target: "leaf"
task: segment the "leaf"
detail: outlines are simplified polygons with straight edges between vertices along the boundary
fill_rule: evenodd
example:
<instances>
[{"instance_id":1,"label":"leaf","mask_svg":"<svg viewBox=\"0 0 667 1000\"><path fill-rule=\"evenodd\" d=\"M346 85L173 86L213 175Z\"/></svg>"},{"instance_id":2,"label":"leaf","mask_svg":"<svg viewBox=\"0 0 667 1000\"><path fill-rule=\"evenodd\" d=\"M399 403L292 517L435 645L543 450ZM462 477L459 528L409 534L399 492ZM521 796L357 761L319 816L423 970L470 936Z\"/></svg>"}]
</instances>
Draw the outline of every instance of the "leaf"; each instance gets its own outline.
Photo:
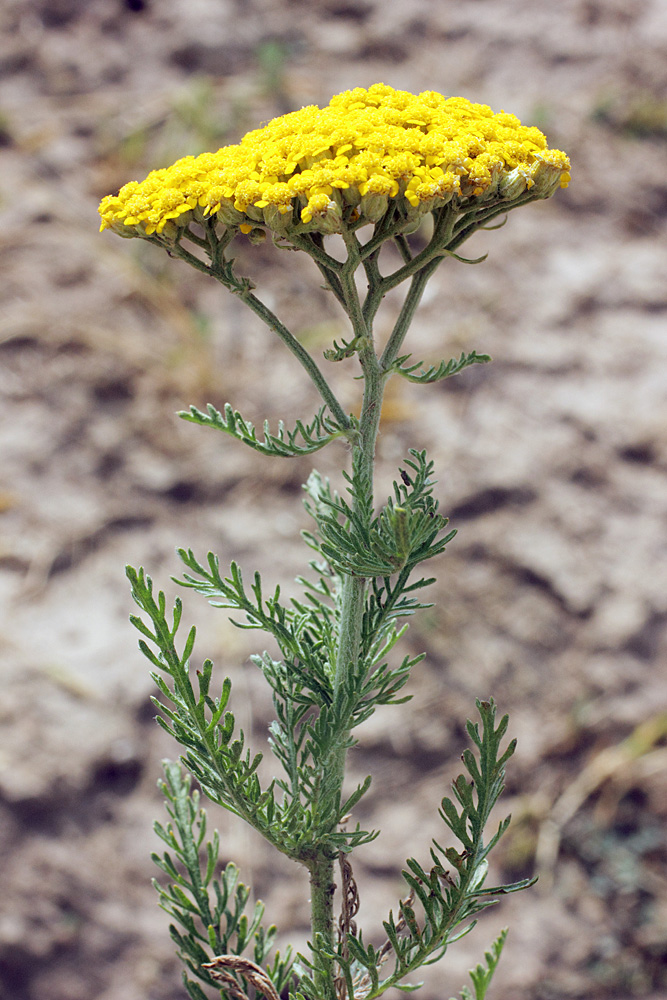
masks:
<instances>
[{"instance_id":1,"label":"leaf","mask_svg":"<svg viewBox=\"0 0 667 1000\"><path fill-rule=\"evenodd\" d=\"M175 856L153 857L158 867L173 879L167 887L154 882L162 905L182 929L172 924L170 931L180 957L189 972L202 982L215 987L217 983L202 966L222 954L240 955L251 947L256 964L265 963L276 934L275 927L264 928L261 922L265 908L261 902L256 903L250 916L245 912L251 892L239 879L238 868L231 862L216 879L214 873L219 857L219 837L216 830L211 839L206 838L206 813L198 807L198 794L192 792L179 764L168 761L164 763L165 780L160 784L172 822L166 831L160 824L155 824L158 832L171 846ZM264 970L279 994L292 979L293 956L289 948L283 958L277 953L272 965L264 966ZM200 987L183 973L189 996L207 999Z\"/></svg>"},{"instance_id":2,"label":"leaf","mask_svg":"<svg viewBox=\"0 0 667 1000\"><path fill-rule=\"evenodd\" d=\"M259 437L256 428L227 402L222 413L209 403L205 413L192 405L188 411L180 411L178 415L184 420L204 426L215 428L242 442L262 454L272 457L289 457L302 456L314 453L341 436L349 436L349 429L340 427L330 416L325 415L326 406L320 409L309 424L297 420L294 430L287 430L281 420L278 425L278 430L275 434L270 431L268 421L263 424L263 439Z\"/></svg>"},{"instance_id":3,"label":"leaf","mask_svg":"<svg viewBox=\"0 0 667 1000\"><path fill-rule=\"evenodd\" d=\"M491 949L485 952L486 966L479 964L469 972L475 991L474 1000L485 1000L488 989L500 959L508 932L506 927L492 944ZM468 987L464 986L461 992L461 1000L473 1000L473 996Z\"/></svg>"},{"instance_id":4,"label":"leaf","mask_svg":"<svg viewBox=\"0 0 667 1000\"><path fill-rule=\"evenodd\" d=\"M420 361L410 365L406 364L412 355L406 355L397 359L391 369L393 373L401 376L409 381L424 384L430 384L454 376L473 364L485 364L492 360L490 356L485 354L479 354L474 350L469 353L462 352L458 359L453 358L446 362L442 361L437 365L430 365L426 369L424 361Z\"/></svg>"},{"instance_id":5,"label":"leaf","mask_svg":"<svg viewBox=\"0 0 667 1000\"><path fill-rule=\"evenodd\" d=\"M513 746L503 751L501 744L507 728L507 716L495 725L496 707L492 699L477 702L482 726L468 722L467 729L477 752L466 750L463 760L468 770L476 776L472 785L460 774L453 783L459 809L447 796L443 799L440 814L446 824L462 843L463 851L432 841L431 856L434 865L428 871L413 858L408 859L403 876L411 895L398 906L403 922L397 926L392 915L384 923L388 941L381 951L386 960L393 954L393 967L366 996L366 1000L373 1000L392 986L401 987L407 975L423 966L435 963L444 955L449 946L470 932L476 923L470 917L497 901L492 896L526 888L535 880L527 880L491 889L483 888L488 866L487 855L508 824L501 823L496 834L486 841L485 829L490 813L503 789L504 765ZM483 1000L500 956L505 938L504 931L486 955L486 965L479 965L470 973L476 993L473 1000ZM460 996L473 998L466 986ZM454 875L447 870L447 863L453 867ZM421 919L416 911L418 907L422 912Z\"/></svg>"}]
</instances>

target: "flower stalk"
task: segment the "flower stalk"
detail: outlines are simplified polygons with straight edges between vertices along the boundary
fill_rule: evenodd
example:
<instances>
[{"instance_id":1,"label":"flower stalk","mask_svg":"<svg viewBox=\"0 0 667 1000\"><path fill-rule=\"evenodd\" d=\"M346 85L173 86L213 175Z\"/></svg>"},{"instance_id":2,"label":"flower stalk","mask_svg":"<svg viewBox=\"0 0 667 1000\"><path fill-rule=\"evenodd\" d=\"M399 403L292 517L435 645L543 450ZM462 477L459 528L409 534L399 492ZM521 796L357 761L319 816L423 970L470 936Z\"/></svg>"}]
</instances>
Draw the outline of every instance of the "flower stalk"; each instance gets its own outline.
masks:
<instances>
[{"instance_id":1,"label":"flower stalk","mask_svg":"<svg viewBox=\"0 0 667 1000\"><path fill-rule=\"evenodd\" d=\"M214 428L265 455L283 458L311 454L341 437L348 443L347 495L339 495L314 471L306 484L306 507L315 527L303 536L317 557L310 565L316 579L299 578L304 597L283 603L279 587L267 594L258 573L249 586L234 562L225 576L214 554L201 563L190 549L179 552L186 571L181 583L241 619L236 624L268 634L279 647L278 661L264 651L252 657L272 691L275 714L268 740L281 772L264 788L257 775L261 754L252 754L229 709L231 681L217 682L210 660L193 672L194 628L180 645L181 600L171 611L144 571L128 568L142 650L154 667L160 723L181 746L184 768L209 800L231 811L309 873L311 929L308 955L269 957L276 929L262 924L263 908L243 917L248 895L233 865L218 872L219 837L207 838L205 813L179 765L167 764L164 791L171 824L155 826L168 851L154 859L172 885L157 885L161 904L174 921L170 930L186 969L184 982L191 1000L207 1000L206 988L236 1000L247 1000L253 990L275 998L287 987L293 1000L372 1000L445 954L451 943L474 926L473 916L501 894L527 887L529 880L487 889L488 856L509 822L487 837L488 818L503 789L505 768L515 744L502 748L508 717L497 723L494 700L477 701L480 722L466 724L471 744L462 757L465 772L453 782L453 798L443 797L439 815L458 846L431 845L429 869L410 857L403 872L407 892L383 923L386 941L379 949L367 944L349 913L349 892L359 902L350 859L355 849L374 840L378 832L349 826L356 805L370 787L370 776L344 799L346 752L356 744L356 729L379 708L407 700L401 692L422 656L388 659L421 604L421 591L434 581L417 573L422 563L442 554L454 536L434 497L433 465L423 451L411 450L385 503L377 505L374 488L375 458L385 384L394 375L426 385L491 359L474 351L427 367L401 352L429 278L448 257L472 264L456 252L472 234L518 206L548 197L570 180L566 154L549 148L542 133L508 114L430 92L416 96L379 84L337 95L326 109L308 108L279 118L217 153L185 158L101 201L102 228L155 243L238 296L297 359L324 403L312 421L260 433L230 405L180 414L190 422ZM359 415L346 414L324 369L278 316L255 294L255 283L237 273L228 249L236 238L258 243L267 238L309 255L349 324L348 338L324 352L325 363L355 357L364 386ZM374 323L386 293L404 283L407 291L390 335L382 348L375 342ZM472 976L477 998L483 1000L504 943L503 933ZM430 215L433 229L423 249L413 248L410 237ZM329 252L327 239L335 234L347 251L342 261ZM333 877L336 860L345 873L342 902Z\"/></svg>"}]
</instances>

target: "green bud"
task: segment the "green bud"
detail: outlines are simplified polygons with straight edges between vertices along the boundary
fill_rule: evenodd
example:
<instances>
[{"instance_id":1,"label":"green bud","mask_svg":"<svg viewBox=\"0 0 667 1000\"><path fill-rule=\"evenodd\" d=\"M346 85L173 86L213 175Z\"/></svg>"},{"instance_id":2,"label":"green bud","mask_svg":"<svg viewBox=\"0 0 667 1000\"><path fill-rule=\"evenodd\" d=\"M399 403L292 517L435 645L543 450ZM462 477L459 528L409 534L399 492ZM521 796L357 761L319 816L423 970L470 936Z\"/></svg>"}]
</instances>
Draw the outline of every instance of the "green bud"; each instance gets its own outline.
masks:
<instances>
[{"instance_id":1,"label":"green bud","mask_svg":"<svg viewBox=\"0 0 667 1000\"><path fill-rule=\"evenodd\" d=\"M530 175L530 170L525 167L516 167L499 180L498 188L500 195L507 200L514 200L521 196L527 188L533 186L533 181Z\"/></svg>"},{"instance_id":2,"label":"green bud","mask_svg":"<svg viewBox=\"0 0 667 1000\"><path fill-rule=\"evenodd\" d=\"M226 227L234 227L239 225L246 221L245 215L234 207L233 202L228 199L224 199L220 204L219 208L215 214Z\"/></svg>"},{"instance_id":3,"label":"green bud","mask_svg":"<svg viewBox=\"0 0 667 1000\"><path fill-rule=\"evenodd\" d=\"M280 236L287 236L294 226L293 211L291 205L288 212L281 213L276 205L271 204L263 207L263 215L265 224L275 233Z\"/></svg>"},{"instance_id":4,"label":"green bud","mask_svg":"<svg viewBox=\"0 0 667 1000\"><path fill-rule=\"evenodd\" d=\"M384 194L367 193L361 197L360 206L360 213L362 217L373 223L377 222L383 217L387 210L389 201L388 195Z\"/></svg>"},{"instance_id":5,"label":"green bud","mask_svg":"<svg viewBox=\"0 0 667 1000\"><path fill-rule=\"evenodd\" d=\"M251 244L256 245L260 245L266 241L267 235L264 229L257 227L253 227L247 235L247 237Z\"/></svg>"}]
</instances>

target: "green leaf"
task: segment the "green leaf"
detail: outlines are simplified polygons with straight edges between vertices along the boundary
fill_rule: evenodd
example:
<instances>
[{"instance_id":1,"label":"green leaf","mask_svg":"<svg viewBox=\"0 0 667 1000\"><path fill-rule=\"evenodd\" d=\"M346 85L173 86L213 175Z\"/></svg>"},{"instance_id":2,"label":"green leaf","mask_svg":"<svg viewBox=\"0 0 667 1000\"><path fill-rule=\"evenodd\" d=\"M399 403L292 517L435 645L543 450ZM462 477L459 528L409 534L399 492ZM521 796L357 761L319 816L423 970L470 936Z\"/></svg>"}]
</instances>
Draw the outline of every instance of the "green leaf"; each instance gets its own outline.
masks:
<instances>
[{"instance_id":1,"label":"green leaf","mask_svg":"<svg viewBox=\"0 0 667 1000\"><path fill-rule=\"evenodd\" d=\"M526 888L534 880L527 880L491 889L483 888L488 868L487 854L507 826L506 821L500 824L496 833L487 841L485 837L485 826L503 788L505 762L511 754L512 744L503 751L502 741L507 729L506 716L496 725L496 707L493 700L476 702L482 725L469 723L467 729L476 751L466 750L463 757L467 770L476 777L471 784L460 774L453 783L455 797L459 803L459 808L447 796L443 799L440 814L446 825L460 840L463 850L441 846L435 839L431 848L432 867L428 870L413 858L408 859L403 876L411 894L398 905L402 920L397 926L391 913L384 925L388 941L382 950L386 961L393 957L393 968L389 968L364 999L373 1000L392 986L402 986L407 975L423 966L437 962L445 953L449 946L471 931L475 924L472 916L497 901L494 896ZM486 955L487 966L478 966L471 974L476 991L474 1000L483 1000L504 943L503 934ZM364 965L371 959L367 951L361 959L360 948L353 948L350 937L350 948Z\"/></svg>"},{"instance_id":2,"label":"green leaf","mask_svg":"<svg viewBox=\"0 0 667 1000\"><path fill-rule=\"evenodd\" d=\"M198 807L198 793L192 792L179 764L164 761L165 780L160 784L172 823L166 829L157 823L157 832L172 848L174 856L152 857L160 869L173 879L167 887L154 882L163 907L182 929L172 924L170 931L179 955L189 972L209 986L219 987L202 965L220 954L239 954L251 948L255 963L265 963L264 968L279 994L293 978L293 958L290 948L282 959L278 953L270 966L265 964L277 931L273 926L266 928L261 924L265 906L257 901L250 914L245 912L251 892L239 879L238 869L230 862L217 878L214 873L219 862L219 835L215 830L212 840L206 837L206 813ZM190 997L206 997L198 984L189 980L187 970L183 977Z\"/></svg>"},{"instance_id":3,"label":"green leaf","mask_svg":"<svg viewBox=\"0 0 667 1000\"><path fill-rule=\"evenodd\" d=\"M311 536L311 543L329 564L336 575L378 579L390 578L406 568L410 571L420 563L442 553L455 534L455 530L443 535L448 520L437 513L438 506L431 496L433 483L428 479L433 463L426 463L425 454L411 451L412 459L405 464L416 472L414 481L405 473L404 485L394 484L394 494L376 516L373 510L372 484L357 461L351 477L346 476L351 502L335 494L318 478L310 478L308 492L314 502L305 505L317 523L317 537Z\"/></svg>"},{"instance_id":4,"label":"green leaf","mask_svg":"<svg viewBox=\"0 0 667 1000\"><path fill-rule=\"evenodd\" d=\"M437 365L431 365L425 368L425 363L421 361L408 365L411 355L405 355L397 359L390 371L401 376L409 381L424 384L430 384L454 376L473 364L485 364L492 360L490 356L473 351L467 354L463 351L458 359L453 358L446 362L442 361Z\"/></svg>"},{"instance_id":5,"label":"green leaf","mask_svg":"<svg viewBox=\"0 0 667 1000\"><path fill-rule=\"evenodd\" d=\"M340 427L331 417L325 414L326 407L321 408L309 424L297 420L294 430L287 430L281 420L278 425L278 430L276 434L271 433L268 422L264 422L263 439L259 437L256 428L227 402L222 413L209 403L205 413L192 405L188 411L180 411L178 415L186 421L217 429L249 446L254 450L271 457L289 457L302 456L314 453L341 436L349 436L349 429Z\"/></svg>"},{"instance_id":6,"label":"green leaf","mask_svg":"<svg viewBox=\"0 0 667 1000\"><path fill-rule=\"evenodd\" d=\"M488 989L498 964L507 938L508 930L504 928L498 937L493 943L490 950L485 952L486 965L479 964L469 972L475 990L474 1000L485 1000ZM464 986L461 992L461 1000L473 1000L473 995L468 988Z\"/></svg>"},{"instance_id":7,"label":"green leaf","mask_svg":"<svg viewBox=\"0 0 667 1000\"><path fill-rule=\"evenodd\" d=\"M215 700L209 696L213 665L207 660L198 671L191 672L189 658L193 651L194 632L190 629L183 653L176 646L177 630L181 617L181 602L175 602L171 623L167 619L165 595L161 592L154 594L152 582L143 572L127 567L135 601L151 620L159 653L157 657L140 639L140 647L173 683L171 688L159 674L154 676L165 703L157 702L160 712L158 723L185 748L184 761L210 799L243 818L252 825L274 846L291 857L296 857L297 844L286 839L271 802L272 789L262 792L256 773L261 757L245 749L243 735L234 739L234 715L226 710L232 684L228 678L224 680L219 698ZM289 642L290 636L282 610L274 599L270 599L268 614L262 607L256 608L245 593L240 572L234 565L228 582L220 581L216 558L210 554L209 564L215 577L204 584L205 588L221 585L245 607L267 621ZM183 553L188 563L206 573L190 553Z\"/></svg>"},{"instance_id":8,"label":"green leaf","mask_svg":"<svg viewBox=\"0 0 667 1000\"><path fill-rule=\"evenodd\" d=\"M357 352L361 338L355 337L348 342L344 340L339 345L334 339L333 349L326 349L323 353L326 360L334 362L338 362L350 357Z\"/></svg>"}]
</instances>

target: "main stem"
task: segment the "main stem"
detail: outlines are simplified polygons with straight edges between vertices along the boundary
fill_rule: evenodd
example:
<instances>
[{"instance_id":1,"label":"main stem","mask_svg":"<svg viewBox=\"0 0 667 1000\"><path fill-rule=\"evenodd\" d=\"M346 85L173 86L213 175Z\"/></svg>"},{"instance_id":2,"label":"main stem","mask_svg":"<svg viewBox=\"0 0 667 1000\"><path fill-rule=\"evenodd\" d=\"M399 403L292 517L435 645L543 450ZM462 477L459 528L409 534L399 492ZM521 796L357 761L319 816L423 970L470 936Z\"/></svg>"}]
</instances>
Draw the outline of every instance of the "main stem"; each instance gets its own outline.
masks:
<instances>
[{"instance_id":1,"label":"main stem","mask_svg":"<svg viewBox=\"0 0 667 1000\"><path fill-rule=\"evenodd\" d=\"M358 441L352 448L353 466L361 476L368 477L373 481L375 449L381 413L384 381L372 343L368 343L359 353L365 380ZM344 576L340 605L339 634L334 681L334 700L336 700L348 671L357 670L360 651L362 622L365 603L367 582L364 577ZM334 858L328 853L322 852L316 856L308 866L310 875L312 940L315 945L318 939L330 950L335 950L334 892L336 887L333 880ZM341 746L335 751L331 764L339 789L342 789L345 767L347 732L341 735ZM334 978L336 969L332 965L320 978L319 985L324 1000L335 1000Z\"/></svg>"},{"instance_id":2,"label":"main stem","mask_svg":"<svg viewBox=\"0 0 667 1000\"><path fill-rule=\"evenodd\" d=\"M352 449L353 468L361 481L373 482L375 449L381 413L384 381L372 343L371 341L358 352L364 376L364 394L360 418L358 443ZM340 689L347 671L356 667L359 653L364 602L367 583L366 578L349 575L344 578L342 588L338 647L334 683L334 698ZM353 507L357 505L355 496Z\"/></svg>"},{"instance_id":3,"label":"main stem","mask_svg":"<svg viewBox=\"0 0 667 1000\"><path fill-rule=\"evenodd\" d=\"M373 483L375 450L380 420L384 387L386 376L381 367L374 348L372 332L367 325L358 300L353 276L354 270L350 268L349 274L342 279L348 310L358 345L358 354L364 378L364 391L357 438L352 448L352 462L355 478L360 482ZM334 681L334 702L338 697L348 672L358 670L361 644L361 630L366 597L367 579L347 574L343 579L340 603L339 629ZM331 950L335 949L333 857L323 852L309 864L311 897L311 924L314 944L318 938ZM345 769L346 745L349 733L341 733L340 746L335 750L331 764L338 788L342 790ZM335 974L334 962L318 982L325 1000L335 1000L334 978ZM358 513L358 501L355 495L352 508Z\"/></svg>"}]
</instances>

